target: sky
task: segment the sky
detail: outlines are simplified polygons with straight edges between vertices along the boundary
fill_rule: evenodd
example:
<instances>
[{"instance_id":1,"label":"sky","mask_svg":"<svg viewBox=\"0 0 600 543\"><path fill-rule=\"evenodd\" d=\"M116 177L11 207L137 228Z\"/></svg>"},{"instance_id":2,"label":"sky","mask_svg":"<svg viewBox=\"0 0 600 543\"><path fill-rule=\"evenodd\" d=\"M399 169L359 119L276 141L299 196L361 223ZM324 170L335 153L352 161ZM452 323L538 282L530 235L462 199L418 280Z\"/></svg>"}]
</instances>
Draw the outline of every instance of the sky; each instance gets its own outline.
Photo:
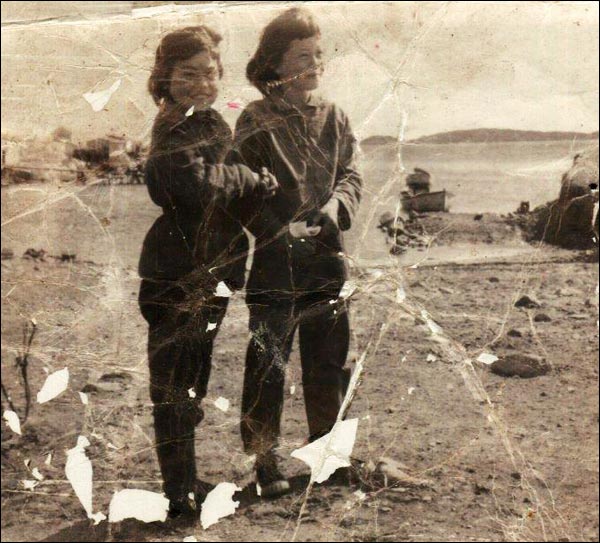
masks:
<instances>
[{"instance_id":1,"label":"sky","mask_svg":"<svg viewBox=\"0 0 600 543\"><path fill-rule=\"evenodd\" d=\"M387 134L407 139L450 130L488 127L536 130L568 130L590 132L598 129L598 2L311 2L309 8L319 21L327 61L320 92L339 105L347 112L358 138ZM156 3L150 8L137 8L138 2L2 2L2 132L20 136L45 135L61 124L73 131L73 139L80 142L112 131L138 140L148 135L157 109L145 89L158 42L169 31L183 26L205 23L217 28L224 37L221 50L225 73L216 107L233 126L240 111L227 105L231 101L242 105L260 97L244 78L245 69L266 23L289 5L275 2L175 5ZM110 88L119 79L121 83L104 109L95 113L82 95Z\"/></svg>"}]
</instances>

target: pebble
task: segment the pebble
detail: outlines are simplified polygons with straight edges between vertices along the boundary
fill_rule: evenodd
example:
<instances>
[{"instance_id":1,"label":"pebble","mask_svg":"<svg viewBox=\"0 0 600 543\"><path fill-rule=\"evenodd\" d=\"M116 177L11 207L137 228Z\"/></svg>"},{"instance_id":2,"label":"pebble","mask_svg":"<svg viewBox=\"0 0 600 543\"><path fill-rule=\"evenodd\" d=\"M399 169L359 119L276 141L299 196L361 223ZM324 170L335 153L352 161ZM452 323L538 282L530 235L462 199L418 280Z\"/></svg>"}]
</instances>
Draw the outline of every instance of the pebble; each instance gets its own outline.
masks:
<instances>
[{"instance_id":1,"label":"pebble","mask_svg":"<svg viewBox=\"0 0 600 543\"><path fill-rule=\"evenodd\" d=\"M555 292L556 295L570 297L574 297L579 295L581 293L577 290L572 288L560 288L562 289L557 289Z\"/></svg>"},{"instance_id":2,"label":"pebble","mask_svg":"<svg viewBox=\"0 0 600 543\"><path fill-rule=\"evenodd\" d=\"M550 365L541 357L519 353L505 355L495 362L490 365L491 371L496 374L506 377L512 377L517 376L523 378L531 378L547 374L550 370Z\"/></svg>"},{"instance_id":3,"label":"pebble","mask_svg":"<svg viewBox=\"0 0 600 543\"><path fill-rule=\"evenodd\" d=\"M540 302L531 296L525 295L519 298L515 303L515 307L521 307L529 309L539 308L541 306Z\"/></svg>"},{"instance_id":4,"label":"pebble","mask_svg":"<svg viewBox=\"0 0 600 543\"><path fill-rule=\"evenodd\" d=\"M99 392L99 388L95 385L90 383L87 383L81 390L81 392L86 393L95 393Z\"/></svg>"}]
</instances>

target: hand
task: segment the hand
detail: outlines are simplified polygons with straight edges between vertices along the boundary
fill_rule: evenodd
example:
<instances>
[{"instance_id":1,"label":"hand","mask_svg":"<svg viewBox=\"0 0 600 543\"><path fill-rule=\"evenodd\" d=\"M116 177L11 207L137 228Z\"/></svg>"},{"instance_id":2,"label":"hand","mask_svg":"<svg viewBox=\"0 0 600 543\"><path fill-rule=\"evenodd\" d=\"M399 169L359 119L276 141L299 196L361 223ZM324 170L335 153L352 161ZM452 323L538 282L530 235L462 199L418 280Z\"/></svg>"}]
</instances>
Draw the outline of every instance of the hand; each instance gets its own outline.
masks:
<instances>
[{"instance_id":1,"label":"hand","mask_svg":"<svg viewBox=\"0 0 600 543\"><path fill-rule=\"evenodd\" d=\"M307 221L303 222L293 222L289 224L288 229L291 236L295 238L301 238L314 237L318 235L321 230L321 226L308 226Z\"/></svg>"},{"instance_id":2,"label":"hand","mask_svg":"<svg viewBox=\"0 0 600 543\"><path fill-rule=\"evenodd\" d=\"M336 198L331 198L321 209L320 211L328 216L336 227L339 229L338 221L339 205L339 200Z\"/></svg>"},{"instance_id":3,"label":"hand","mask_svg":"<svg viewBox=\"0 0 600 543\"><path fill-rule=\"evenodd\" d=\"M308 221L308 226L317 226L321 227L321 231L316 237L324 246L337 252L342 250L339 234L339 228L337 220L337 209L338 205L337 201L330 200L327 204L312 216Z\"/></svg>"},{"instance_id":4,"label":"hand","mask_svg":"<svg viewBox=\"0 0 600 543\"><path fill-rule=\"evenodd\" d=\"M259 176L259 188L264 198L269 198L274 196L279 187L279 185L274 175L270 173L266 167L262 167Z\"/></svg>"}]
</instances>

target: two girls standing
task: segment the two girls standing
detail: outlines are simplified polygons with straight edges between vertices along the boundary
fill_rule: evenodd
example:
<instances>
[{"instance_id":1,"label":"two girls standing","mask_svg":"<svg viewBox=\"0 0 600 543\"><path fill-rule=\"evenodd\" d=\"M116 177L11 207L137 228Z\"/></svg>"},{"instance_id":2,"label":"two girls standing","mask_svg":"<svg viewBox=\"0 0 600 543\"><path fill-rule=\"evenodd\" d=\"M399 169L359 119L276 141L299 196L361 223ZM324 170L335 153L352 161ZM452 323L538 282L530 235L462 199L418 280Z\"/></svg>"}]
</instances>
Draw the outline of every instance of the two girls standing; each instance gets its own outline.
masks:
<instances>
[{"instance_id":1,"label":"two girls standing","mask_svg":"<svg viewBox=\"0 0 600 543\"><path fill-rule=\"evenodd\" d=\"M150 391L153 403L158 458L172 514L193 514L196 508L196 484L194 428L203 418L200 402L206 393L210 370L213 339L226 311L227 299L214 294L220 280L233 288L241 288L248 245L242 226L256 236L256 246L246 292L252 337L247 351L243 393L241 430L245 451L256 456L256 474L263 496L275 496L289 491L289 484L279 470L275 450L279 439L284 390L284 378L295 332L299 328L305 402L311 441L327 433L335 422L348 382L349 372L345 367L350 335L347 303L337 297L347 276L342 231L350 228L360 200L362 181L354 166L355 141L343 111L315 94L323 71L319 28L310 13L294 7L270 22L262 33L259 47L247 68L247 77L264 97L246 107L238 122L232 148L231 133L219 114L212 109L222 71L218 49L219 36L207 27L193 27L166 35L158 49L149 88L159 106L145 178L152 198L164 211L146 236L140 264L140 306L149 326Z\"/></svg>"}]
</instances>

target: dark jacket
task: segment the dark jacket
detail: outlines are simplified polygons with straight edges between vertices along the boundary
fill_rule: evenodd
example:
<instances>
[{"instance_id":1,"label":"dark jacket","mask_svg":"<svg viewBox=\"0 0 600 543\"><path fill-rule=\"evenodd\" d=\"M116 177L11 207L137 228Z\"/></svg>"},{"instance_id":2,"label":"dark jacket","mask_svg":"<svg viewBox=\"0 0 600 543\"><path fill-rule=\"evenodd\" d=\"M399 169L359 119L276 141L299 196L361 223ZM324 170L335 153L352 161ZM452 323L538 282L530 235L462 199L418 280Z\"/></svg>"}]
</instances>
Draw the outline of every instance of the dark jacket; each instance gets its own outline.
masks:
<instances>
[{"instance_id":1,"label":"dark jacket","mask_svg":"<svg viewBox=\"0 0 600 543\"><path fill-rule=\"evenodd\" d=\"M259 236L247 287L249 301L270 298L276 300L282 297L336 297L347 276L346 260L339 252L344 248L342 231L350 228L361 198L362 180L355 166L355 140L346 115L335 105L313 96L303 112L287 104L280 98L273 96L251 103L243 112L236 127L233 157L256 171L265 166L276 176L280 186L275 196L266 202L262 214L282 223L307 220L333 197L339 200L339 230L336 242L327 244L317 237L299 240L286 237L270 243L263 237Z\"/></svg>"},{"instance_id":2,"label":"dark jacket","mask_svg":"<svg viewBox=\"0 0 600 543\"><path fill-rule=\"evenodd\" d=\"M231 130L219 114L211 109L186 117L183 112L172 109L160 111L153 126L151 147L145 174L148 191L153 202L163 208L163 213L155 222L145 237L139 264L139 274L144 279L176 280L196 271L208 273L215 282L223 280L233 288L243 287L248 242L238 213L254 203L259 178L244 165L224 165L223 162L231 146ZM245 206L240 203L249 198Z\"/></svg>"}]
</instances>

